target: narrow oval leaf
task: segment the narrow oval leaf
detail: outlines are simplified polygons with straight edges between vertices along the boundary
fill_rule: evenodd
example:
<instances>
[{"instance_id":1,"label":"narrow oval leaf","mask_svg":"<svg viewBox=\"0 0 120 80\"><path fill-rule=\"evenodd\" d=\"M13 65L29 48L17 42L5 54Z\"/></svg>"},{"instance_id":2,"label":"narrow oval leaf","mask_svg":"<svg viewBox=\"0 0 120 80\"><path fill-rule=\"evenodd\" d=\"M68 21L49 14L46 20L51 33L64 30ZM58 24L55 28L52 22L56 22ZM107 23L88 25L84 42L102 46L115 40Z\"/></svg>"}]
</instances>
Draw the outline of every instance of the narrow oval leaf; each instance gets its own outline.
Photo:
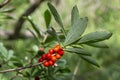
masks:
<instances>
[{"instance_id":1,"label":"narrow oval leaf","mask_svg":"<svg viewBox=\"0 0 120 80\"><path fill-rule=\"evenodd\" d=\"M47 29L50 25L51 19L51 15L49 11L50 10L46 10L44 13L44 17Z\"/></svg>"},{"instance_id":2,"label":"narrow oval leaf","mask_svg":"<svg viewBox=\"0 0 120 80\"><path fill-rule=\"evenodd\" d=\"M65 37L66 35L65 30L63 26L62 20L61 20L60 16L54 6L50 3L48 3L48 6L50 10L54 17L54 18L61 28L64 35Z\"/></svg>"},{"instance_id":3,"label":"narrow oval leaf","mask_svg":"<svg viewBox=\"0 0 120 80\"><path fill-rule=\"evenodd\" d=\"M103 42L97 42L93 43L88 43L87 45L99 48L110 48Z\"/></svg>"},{"instance_id":4,"label":"narrow oval leaf","mask_svg":"<svg viewBox=\"0 0 120 80\"><path fill-rule=\"evenodd\" d=\"M112 35L113 34L107 31L97 31L95 32L94 32L87 34L81 38L78 42L79 43L92 43L105 40L110 38Z\"/></svg>"},{"instance_id":5,"label":"narrow oval leaf","mask_svg":"<svg viewBox=\"0 0 120 80\"><path fill-rule=\"evenodd\" d=\"M26 19L32 26L35 31L40 38L41 36L39 29L35 23L33 22L32 17L28 16L29 17L24 17L24 19Z\"/></svg>"},{"instance_id":6,"label":"narrow oval leaf","mask_svg":"<svg viewBox=\"0 0 120 80\"><path fill-rule=\"evenodd\" d=\"M92 57L88 56L82 56L84 55L80 56L81 58L94 65L98 67L101 67L99 65Z\"/></svg>"},{"instance_id":7,"label":"narrow oval leaf","mask_svg":"<svg viewBox=\"0 0 120 80\"><path fill-rule=\"evenodd\" d=\"M77 20L79 19L79 12L77 6L74 6L71 13L71 25L73 25L76 21Z\"/></svg>"},{"instance_id":8,"label":"narrow oval leaf","mask_svg":"<svg viewBox=\"0 0 120 80\"><path fill-rule=\"evenodd\" d=\"M65 46L77 41L85 30L87 26L88 18L86 17L84 18L81 19L81 18L76 21L71 27L69 32L68 33L64 43Z\"/></svg>"},{"instance_id":9,"label":"narrow oval leaf","mask_svg":"<svg viewBox=\"0 0 120 80\"><path fill-rule=\"evenodd\" d=\"M53 27L49 27L51 28L51 30L47 30L47 32L57 40L60 42L60 39L58 35L57 34L57 33Z\"/></svg>"},{"instance_id":10,"label":"narrow oval leaf","mask_svg":"<svg viewBox=\"0 0 120 80\"><path fill-rule=\"evenodd\" d=\"M91 54L85 50L81 48L69 48L65 49L66 51L79 54L82 55L92 56L91 55Z\"/></svg>"}]
</instances>

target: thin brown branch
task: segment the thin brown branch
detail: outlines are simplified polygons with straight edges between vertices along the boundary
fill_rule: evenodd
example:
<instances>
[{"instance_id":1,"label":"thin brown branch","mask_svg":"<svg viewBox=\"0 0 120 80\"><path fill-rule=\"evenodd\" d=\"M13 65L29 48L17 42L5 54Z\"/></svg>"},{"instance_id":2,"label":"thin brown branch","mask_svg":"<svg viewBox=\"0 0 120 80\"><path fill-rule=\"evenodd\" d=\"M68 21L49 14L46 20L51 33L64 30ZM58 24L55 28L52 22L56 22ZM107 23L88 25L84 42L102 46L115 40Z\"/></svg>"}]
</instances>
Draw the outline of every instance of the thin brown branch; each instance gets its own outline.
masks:
<instances>
[{"instance_id":1,"label":"thin brown branch","mask_svg":"<svg viewBox=\"0 0 120 80\"><path fill-rule=\"evenodd\" d=\"M0 3L0 8L1 8L8 4L11 0L4 0L4 2L2 3Z\"/></svg>"},{"instance_id":2,"label":"thin brown branch","mask_svg":"<svg viewBox=\"0 0 120 80\"><path fill-rule=\"evenodd\" d=\"M20 34L20 32L25 21L26 20L22 17L27 16L28 16L34 12L40 5L44 0L36 0L36 2L29 7L20 17L16 23L15 26L14 32L10 37L11 39L18 38Z\"/></svg>"},{"instance_id":3,"label":"thin brown branch","mask_svg":"<svg viewBox=\"0 0 120 80\"><path fill-rule=\"evenodd\" d=\"M0 73L4 73L8 72L17 71L30 68L38 66L43 63L38 63L33 65L22 67L12 69L8 69L6 70L0 71Z\"/></svg>"}]
</instances>

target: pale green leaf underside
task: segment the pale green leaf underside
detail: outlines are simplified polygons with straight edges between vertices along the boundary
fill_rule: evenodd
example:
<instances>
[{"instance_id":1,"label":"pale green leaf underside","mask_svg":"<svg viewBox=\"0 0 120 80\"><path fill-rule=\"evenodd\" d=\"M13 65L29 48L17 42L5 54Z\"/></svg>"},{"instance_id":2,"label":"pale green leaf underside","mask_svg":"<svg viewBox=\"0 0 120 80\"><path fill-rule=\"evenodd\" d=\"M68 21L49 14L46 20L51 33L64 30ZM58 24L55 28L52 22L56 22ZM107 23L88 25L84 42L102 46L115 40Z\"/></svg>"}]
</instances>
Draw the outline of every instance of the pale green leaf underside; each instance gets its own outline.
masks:
<instances>
[{"instance_id":1,"label":"pale green leaf underside","mask_svg":"<svg viewBox=\"0 0 120 80\"><path fill-rule=\"evenodd\" d=\"M112 36L112 33L111 33L107 31L95 31L97 32L93 32L85 35L77 42L80 43L91 43L100 41L108 39Z\"/></svg>"}]
</instances>

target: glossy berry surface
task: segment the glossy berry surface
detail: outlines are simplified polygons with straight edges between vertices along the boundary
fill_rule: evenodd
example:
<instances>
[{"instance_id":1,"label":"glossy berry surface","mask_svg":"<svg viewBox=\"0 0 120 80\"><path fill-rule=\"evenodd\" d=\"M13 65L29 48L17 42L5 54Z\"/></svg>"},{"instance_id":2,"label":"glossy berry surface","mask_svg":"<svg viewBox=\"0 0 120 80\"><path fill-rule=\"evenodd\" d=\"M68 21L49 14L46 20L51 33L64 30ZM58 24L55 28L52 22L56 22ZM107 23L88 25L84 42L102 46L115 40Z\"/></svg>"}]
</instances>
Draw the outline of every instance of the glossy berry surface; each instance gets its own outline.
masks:
<instances>
[{"instance_id":1,"label":"glossy berry surface","mask_svg":"<svg viewBox=\"0 0 120 80\"><path fill-rule=\"evenodd\" d=\"M54 49L50 49L49 52L51 54L55 53L54 52Z\"/></svg>"},{"instance_id":2,"label":"glossy berry surface","mask_svg":"<svg viewBox=\"0 0 120 80\"><path fill-rule=\"evenodd\" d=\"M52 56L50 60L54 62L58 59L54 56Z\"/></svg>"},{"instance_id":3,"label":"glossy berry surface","mask_svg":"<svg viewBox=\"0 0 120 80\"><path fill-rule=\"evenodd\" d=\"M43 63L45 67L48 67L49 65L49 61L48 63L47 61Z\"/></svg>"},{"instance_id":4,"label":"glossy berry surface","mask_svg":"<svg viewBox=\"0 0 120 80\"><path fill-rule=\"evenodd\" d=\"M65 51L61 50L57 53L60 54L61 56L65 53L63 52Z\"/></svg>"},{"instance_id":5,"label":"glossy berry surface","mask_svg":"<svg viewBox=\"0 0 120 80\"><path fill-rule=\"evenodd\" d=\"M54 62L50 60L49 62L48 60L48 62L50 66L54 65Z\"/></svg>"},{"instance_id":6,"label":"glossy berry surface","mask_svg":"<svg viewBox=\"0 0 120 80\"><path fill-rule=\"evenodd\" d=\"M54 66L56 61L60 59L64 53L64 51L60 45L57 45L53 48L49 49L49 51L45 54L41 54L43 55L39 58L38 62L43 62L43 64L45 67ZM44 50L42 48L39 50Z\"/></svg>"},{"instance_id":7,"label":"glossy berry surface","mask_svg":"<svg viewBox=\"0 0 120 80\"><path fill-rule=\"evenodd\" d=\"M57 53L55 56L58 60L59 59L61 58L61 55Z\"/></svg>"},{"instance_id":8,"label":"glossy berry surface","mask_svg":"<svg viewBox=\"0 0 120 80\"><path fill-rule=\"evenodd\" d=\"M43 62L43 59L41 58L39 58L38 62Z\"/></svg>"}]
</instances>

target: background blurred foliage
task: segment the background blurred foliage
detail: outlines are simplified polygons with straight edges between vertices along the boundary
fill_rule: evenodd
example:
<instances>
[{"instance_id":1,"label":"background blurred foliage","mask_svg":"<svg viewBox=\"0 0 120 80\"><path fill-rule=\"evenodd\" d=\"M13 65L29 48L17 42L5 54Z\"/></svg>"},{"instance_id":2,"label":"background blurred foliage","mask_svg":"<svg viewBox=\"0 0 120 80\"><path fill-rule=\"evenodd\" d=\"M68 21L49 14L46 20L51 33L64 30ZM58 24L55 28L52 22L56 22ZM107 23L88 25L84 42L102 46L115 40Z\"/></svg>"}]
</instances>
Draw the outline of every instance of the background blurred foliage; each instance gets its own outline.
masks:
<instances>
[{"instance_id":1,"label":"background blurred foliage","mask_svg":"<svg viewBox=\"0 0 120 80\"><path fill-rule=\"evenodd\" d=\"M76 80L119 80L120 76L120 48L120 41L119 43L120 37L120 12L120 0L73 0L60 0L57 4L53 2L62 18L63 22L66 27L67 30L70 25L70 16L72 8L76 4L78 8L81 16L87 16L89 19L88 27L84 34L94 31L104 29L111 31L113 34L113 35L109 41L106 41L109 47L108 49L103 49L92 48L88 46L84 46L93 54L93 56L98 62L101 66L100 68L95 68L97 67L92 66L86 62L81 60L80 63L76 76ZM3 8L2 9L2 10L10 8L14 8L14 12L13 10L12 12L3 14L4 13L0 13L0 29L3 30L13 30L15 22L24 11L28 8L31 3L27 0L12 0L8 5ZM24 63L29 58L31 58L34 54L34 53L26 53L27 48L28 49L30 49L34 47L34 45L41 46L33 39L21 39L10 41L12 40L5 40L3 39L5 38L1 37L0 41L3 42L8 49L13 49L15 53L14 54L20 58ZM44 31L46 30L45 26L44 17L44 11L49 8L47 8L46 2L45 2L30 16L32 16L34 21L39 27L41 29ZM67 64L70 68L72 72L74 72L77 65L78 57L74 54L69 54L69 57L66 52L66 55L63 57L67 60ZM22 32L27 31L27 29L28 27L32 29L31 25L27 22L26 22L23 27ZM54 22L56 21L52 20L52 24L55 29L60 29L56 26L59 26ZM4 18L7 16L5 15L7 15L13 18L13 19ZM0 75L0 79L6 80L7 79L3 79L1 73ZM69 75L66 80L71 79L71 78ZM0 0L1 3L4 0ZM28 55L29 54L29 56L26 56L26 54Z\"/></svg>"}]
</instances>

